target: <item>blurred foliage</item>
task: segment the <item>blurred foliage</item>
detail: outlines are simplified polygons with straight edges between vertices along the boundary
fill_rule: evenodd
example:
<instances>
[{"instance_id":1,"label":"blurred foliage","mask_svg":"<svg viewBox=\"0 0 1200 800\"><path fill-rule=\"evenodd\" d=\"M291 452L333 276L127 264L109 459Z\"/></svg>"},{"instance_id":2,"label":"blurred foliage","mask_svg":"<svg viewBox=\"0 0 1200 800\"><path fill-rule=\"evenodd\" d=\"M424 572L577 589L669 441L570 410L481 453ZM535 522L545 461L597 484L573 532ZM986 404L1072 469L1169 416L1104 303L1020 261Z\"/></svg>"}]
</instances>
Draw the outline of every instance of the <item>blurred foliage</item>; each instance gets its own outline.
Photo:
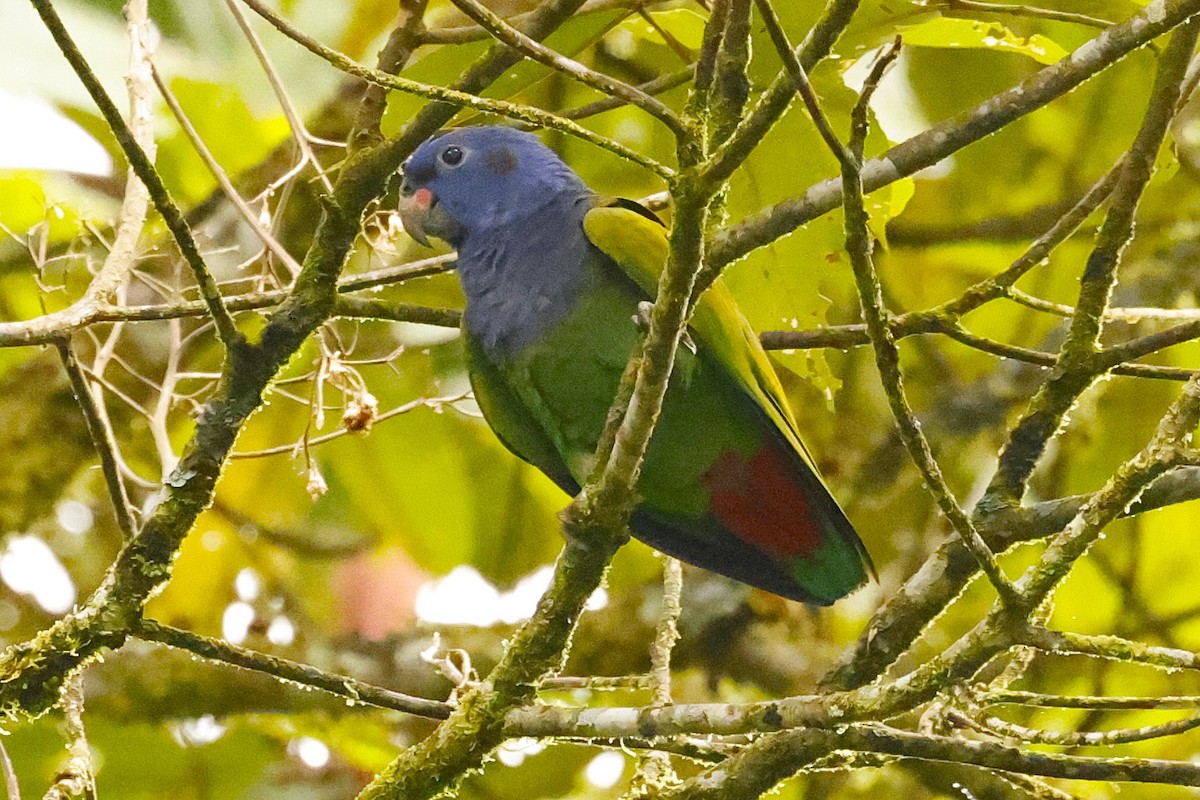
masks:
<instances>
[{"instance_id":1,"label":"blurred foliage","mask_svg":"<svg viewBox=\"0 0 1200 800\"><path fill-rule=\"evenodd\" d=\"M474 412L454 332L406 324L337 320L292 362L237 443L240 454L283 446L282 454L234 460L178 559L172 583L149 607L150 617L207 635L236 635L249 645L426 697L444 697L451 686L421 655L435 640L470 653L480 671L495 661L514 620L499 617L507 593L552 560L560 545L557 515L566 499L540 474L509 456ZM104 798L348 798L403 745L429 732L429 722L360 708L157 647L135 645L88 671L88 728ZM815 612L690 570L675 670L677 701L744 701L812 690L842 648L857 637L877 603L911 575L947 530L895 437L868 350L779 353L780 362L803 377L791 390L811 450L872 551L881 580L831 609ZM917 176L868 197L889 302L897 309L929 308L1002 268L1126 149L1140 120L1156 54L1145 48L1074 92ZM0 5L0 94L31 92L96 139L116 165L109 177L5 166L17 153L0 152L0 316L25 320L77 300L104 254L123 191L123 158L27 5ZM962 111L1053 62L1097 33L1085 23L961 9L954 3L867 0L831 56L811 76L831 118L845 128L857 61L899 33L906 39L902 60L877 97L870 153ZM17 535L40 537L64 566L79 597L96 587L121 540L85 429L53 351L0 349L0 545ZM156 0L159 65L210 149L248 197L282 174L255 168L290 151L287 125L251 52L219 0ZM1117 523L1056 596L1056 620L1075 631L1110 633L1191 650L1200 649L1200 563L1179 556L1197 523L1193 504ZM74 341L87 363L116 348L102 381L137 506L149 504L208 391L217 356L206 328L192 319L95 326ZM1006 430L1042 373L935 337L903 343L909 388L952 487L964 499L978 496ZM756 329L800 329L858 320L839 214L830 214L730 267L725 276ZM1177 119L1173 144L1144 199L1115 304L1195 308L1200 105L1193 103ZM1175 384L1117 377L1091 389L1035 477L1033 500L1094 490L1147 439ZM616 7L579 15L548 40L552 47L627 80L642 81L687 65L673 44L696 48L706 13L699 2L654 3L645 18ZM657 557L636 541L620 552L608 579L608 606L584 616L568 671L609 676L644 671L659 600ZM215 271L232 293L279 284L279 265L264 267L249 234L214 193L216 182L163 108L158 109L158 168L177 198L189 208ZM463 785L460 798L617 798L625 783L590 767L599 749L561 745L506 752ZM726 212L735 221L837 173L837 165L797 103L733 179ZM975 773L896 766L853 774L817 773L785 783L779 798L966 797ZM265 44L312 131L343 140L360 92L312 56L264 29ZM1039 662L1022 687L1082 694L1200 694L1197 678L1064 657ZM307 32L369 62L395 21L395 2L288 0L282 9ZM57 3L107 87L121 91L124 26L116 0ZM438 399L356 435L293 450L290 445L337 430L357 385L318 389L314 371L329 354L388 410L419 398ZM1053 351L1064 331L1061 317L998 301L967 318L974 333L1027 347ZM30 797L52 781L64 755L57 718L17 726L2 740ZM662 189L643 171L585 143L548 135L567 160L600 191L639 197ZM525 62L487 93L561 110L597 100L594 92ZM126 302L160 303L184 286L172 248L152 221ZM1019 284L1032 295L1070 304L1097 219ZM665 161L672 157L671 137L636 111L621 108L587 120L587 126ZM309 175L269 195L282 239L301 253L321 211L306 195ZM486 48L479 42L420 48L403 75L445 84ZM25 641L53 616L31 596L0 588L0 642ZM991 596L976 585L926 635L911 660L936 652L985 612ZM461 620L437 621L457 589L430 592L429 583L466 564L494 588ZM346 269L352 275L427 255L405 237L365 240ZM379 296L437 306L462 304L454 278L442 275L382 290ZM1056 0L1055 9L1117 22L1141 7L1131 0ZM756 20L749 76L757 92L777 74L778 59ZM1134 746L1136 754L1188 760L1198 745L1195 733ZM821 11L817 0L778 2L795 42ZM1087 713L1028 709L1016 721L1069 730ZM391 96L382 127L393 134L423 103L410 96ZM1147 712L1090 712L1088 725L1129 726L1160 719ZM1152 356L1153 364L1194 366L1198 348L1190 343ZM1161 322L1115 322L1113 341L1149 332ZM431 27L465 24L440 0L429 8ZM1184 789L1136 787L1123 797L1190 798ZM646 702L642 693L591 695L591 704ZM1116 797L1117 787L1077 785L1081 797ZM335 167L342 150L319 145L326 167ZM1031 559L1027 547L1005 557L1012 568ZM175 381L173 397L160 403L163 380ZM681 108L685 87L662 96Z\"/></svg>"}]
</instances>

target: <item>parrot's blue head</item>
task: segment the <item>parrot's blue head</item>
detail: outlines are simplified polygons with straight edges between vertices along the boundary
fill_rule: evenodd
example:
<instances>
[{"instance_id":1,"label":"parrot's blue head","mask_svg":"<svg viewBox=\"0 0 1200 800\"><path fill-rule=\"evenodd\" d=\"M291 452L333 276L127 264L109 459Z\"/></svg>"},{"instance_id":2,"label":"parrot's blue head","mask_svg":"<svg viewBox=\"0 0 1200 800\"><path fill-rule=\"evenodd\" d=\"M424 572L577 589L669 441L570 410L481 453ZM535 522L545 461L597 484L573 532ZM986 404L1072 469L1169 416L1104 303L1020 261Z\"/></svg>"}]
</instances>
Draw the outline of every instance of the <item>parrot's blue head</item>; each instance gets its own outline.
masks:
<instances>
[{"instance_id":1,"label":"parrot's blue head","mask_svg":"<svg viewBox=\"0 0 1200 800\"><path fill-rule=\"evenodd\" d=\"M399 211L406 230L418 241L427 244L426 235L436 236L459 248L471 234L491 235L508 226L534 216L552 202L575 201L591 192L580 178L533 134L502 126L479 126L450 130L423 143L404 164Z\"/></svg>"}]
</instances>

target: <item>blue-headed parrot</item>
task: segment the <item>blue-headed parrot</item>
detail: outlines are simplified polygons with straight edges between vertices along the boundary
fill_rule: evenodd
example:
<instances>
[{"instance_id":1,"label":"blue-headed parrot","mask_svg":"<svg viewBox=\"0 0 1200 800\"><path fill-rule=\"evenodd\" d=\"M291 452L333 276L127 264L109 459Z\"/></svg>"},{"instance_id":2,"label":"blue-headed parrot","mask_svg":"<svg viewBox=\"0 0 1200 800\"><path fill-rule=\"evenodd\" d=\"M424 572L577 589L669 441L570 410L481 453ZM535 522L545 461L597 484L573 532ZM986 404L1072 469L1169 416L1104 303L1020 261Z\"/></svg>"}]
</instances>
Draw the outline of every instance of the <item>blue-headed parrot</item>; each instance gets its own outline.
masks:
<instances>
[{"instance_id":1,"label":"blue-headed parrot","mask_svg":"<svg viewBox=\"0 0 1200 800\"><path fill-rule=\"evenodd\" d=\"M623 371L639 340L639 311L653 296L668 253L666 231L653 213L630 201L606 199L589 188L557 155L532 134L501 126L476 126L447 131L423 143L404 164L398 211L409 234L424 245L432 234L457 249L457 271L467 300L461 327L473 392L485 418L506 448L541 470L568 494L576 495L593 466L594 452ZM639 502L629 522L633 535L661 552L787 598L826 605L863 584L871 563L852 525L829 492L802 443L777 374L727 288L718 280L702 296L690 323L688 348L681 346L658 424L649 444L638 486Z\"/></svg>"}]
</instances>

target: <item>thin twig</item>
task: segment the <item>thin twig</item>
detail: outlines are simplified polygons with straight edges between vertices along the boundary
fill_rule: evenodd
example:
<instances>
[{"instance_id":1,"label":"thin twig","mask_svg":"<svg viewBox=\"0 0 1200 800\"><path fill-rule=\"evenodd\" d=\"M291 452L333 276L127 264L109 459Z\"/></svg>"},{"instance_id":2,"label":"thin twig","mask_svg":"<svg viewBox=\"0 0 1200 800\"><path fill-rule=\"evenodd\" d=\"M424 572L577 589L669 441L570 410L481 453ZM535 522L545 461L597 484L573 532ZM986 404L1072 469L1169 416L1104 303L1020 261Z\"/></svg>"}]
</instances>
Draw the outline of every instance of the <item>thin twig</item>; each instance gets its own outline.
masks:
<instances>
[{"instance_id":1,"label":"thin twig","mask_svg":"<svg viewBox=\"0 0 1200 800\"><path fill-rule=\"evenodd\" d=\"M780 21L770 0L755 0L772 41L798 93L802 99L821 137L831 152L843 166L853 160L853 155L837 136L823 110L801 62L788 39ZM870 95L864 88L864 96ZM885 62L881 59L876 64Z\"/></svg>"},{"instance_id":2,"label":"thin twig","mask_svg":"<svg viewBox=\"0 0 1200 800\"><path fill-rule=\"evenodd\" d=\"M419 38L419 44L439 45L444 44L454 45L480 41L490 38L491 34L480 25L474 24L458 26L430 28L423 31ZM581 4L575 15L581 15L615 9L627 9L631 10L648 5L647 0L588 0ZM522 28L531 16L531 12L516 14L509 18L509 24Z\"/></svg>"},{"instance_id":3,"label":"thin twig","mask_svg":"<svg viewBox=\"0 0 1200 800\"><path fill-rule=\"evenodd\" d=\"M133 268L149 204L149 192L132 167L127 170L125 192L114 236L104 263L89 287L82 304L112 302ZM129 52L128 90L130 103L129 134L152 160L155 153L149 47L151 33L145 3L133 2L126 6Z\"/></svg>"},{"instance_id":4,"label":"thin twig","mask_svg":"<svg viewBox=\"0 0 1200 800\"><path fill-rule=\"evenodd\" d=\"M98 455L118 527L126 539L132 538L138 529L119 466L118 446L111 427L98 407L94 396L82 369L78 363L68 341L58 341L57 348L60 358L69 378L78 405L84 416L88 431Z\"/></svg>"},{"instance_id":5,"label":"thin twig","mask_svg":"<svg viewBox=\"0 0 1200 800\"><path fill-rule=\"evenodd\" d=\"M654 682L652 702L659 707L672 703L670 654L679 638L678 621L681 614L681 597L683 581L682 569L679 560L668 556L663 556L663 585L662 606L651 651L651 664L650 675Z\"/></svg>"},{"instance_id":6,"label":"thin twig","mask_svg":"<svg viewBox=\"0 0 1200 800\"><path fill-rule=\"evenodd\" d=\"M1192 321L1200 319L1200 309L1192 308L1168 308L1119 306L1107 308L1104 313L1104 321L1120 321L1134 323L1145 321ZM1009 289L1007 294L1013 301L1032 309L1049 313L1064 318L1072 318L1077 310L1071 305L1058 303L1033 296L1014 287Z\"/></svg>"},{"instance_id":7,"label":"thin twig","mask_svg":"<svg viewBox=\"0 0 1200 800\"><path fill-rule=\"evenodd\" d=\"M1044 744L1071 747L1104 747L1180 735L1200 726L1200 714L1169 722L1132 728L1124 728L1099 731L1055 731L1033 728L984 714L973 716L964 714L962 719L983 732L1029 744Z\"/></svg>"},{"instance_id":8,"label":"thin twig","mask_svg":"<svg viewBox=\"0 0 1200 800\"><path fill-rule=\"evenodd\" d=\"M1084 14L1020 4L1007 4L987 2L980 0L941 0L946 9L953 11L960 10L1038 18L1078 24L1102 29L1113 25L1112 21Z\"/></svg>"},{"instance_id":9,"label":"thin twig","mask_svg":"<svg viewBox=\"0 0 1200 800\"><path fill-rule=\"evenodd\" d=\"M392 75L366 67L298 30L260 0L241 0L249 7L269 22L283 34L337 68L356 77L393 89L428 99L499 115L567 133L611 152L625 159L644 167L669 183L674 177L673 170L620 143L595 133L570 120L531 106L490 99L459 90L423 83Z\"/></svg>"},{"instance_id":10,"label":"thin twig","mask_svg":"<svg viewBox=\"0 0 1200 800\"><path fill-rule=\"evenodd\" d=\"M181 356L184 349L182 327L180 320L172 320L167 324L169 340L166 359L154 411L148 418L149 429L160 459L160 479L166 479L178 464L178 457L170 435L169 418L172 405L179 399L176 390Z\"/></svg>"},{"instance_id":11,"label":"thin twig","mask_svg":"<svg viewBox=\"0 0 1200 800\"><path fill-rule=\"evenodd\" d=\"M691 78L694 67L689 66L659 76L636 86L637 89L649 95L657 95L669 91L685 84ZM605 97L596 101L559 112L563 118L576 121L598 115L602 113L624 107L627 103L622 98L612 97Z\"/></svg>"},{"instance_id":12,"label":"thin twig","mask_svg":"<svg viewBox=\"0 0 1200 800\"><path fill-rule=\"evenodd\" d=\"M230 459L249 459L297 453L300 445L309 446L317 445L356 433L345 428L341 428L326 434L309 438L303 442L249 451L235 451L230 454ZM373 418L373 424L377 424L386 420L406 414L418 408L424 407L438 409L445 405L452 404L466 398L464 394L433 398L419 398L384 412Z\"/></svg>"},{"instance_id":13,"label":"thin twig","mask_svg":"<svg viewBox=\"0 0 1200 800\"><path fill-rule=\"evenodd\" d=\"M3 774L6 791L6 800L21 800L21 796L19 782L13 764L1 737L0 738L0 773Z\"/></svg>"},{"instance_id":14,"label":"thin twig","mask_svg":"<svg viewBox=\"0 0 1200 800\"><path fill-rule=\"evenodd\" d=\"M659 100L637 88L622 81L589 68L556 52L516 30L476 0L451 0L462 12L479 24L495 38L516 50L526 57L567 75L605 94L622 99L627 103L642 110L662 123L678 137L685 138L690 134L677 114Z\"/></svg>"},{"instance_id":15,"label":"thin twig","mask_svg":"<svg viewBox=\"0 0 1200 800\"><path fill-rule=\"evenodd\" d=\"M853 268L863 316L874 348L876 364L900 435L913 462L918 468L940 507L992 583L1005 606L1020 607L1022 602L968 515L964 512L946 483L939 466L906 397L898 350L892 335L879 281L872 258L867 215L863 204L861 166L868 123L867 111L869 100L884 72L899 54L899 41L882 54L872 69L852 114L852 134L849 145L844 150L843 172L846 250Z\"/></svg>"},{"instance_id":16,"label":"thin twig","mask_svg":"<svg viewBox=\"0 0 1200 800\"><path fill-rule=\"evenodd\" d=\"M573 741L592 746L607 747L624 751L633 750L642 750L673 754L701 764L710 765L722 762L739 749L735 746L723 745L717 742L683 737L668 739L661 738L649 739L642 737L596 738L585 739L581 738L563 737L561 741L569 742Z\"/></svg>"},{"instance_id":17,"label":"thin twig","mask_svg":"<svg viewBox=\"0 0 1200 800\"><path fill-rule=\"evenodd\" d=\"M302 156L302 163L306 162L311 164L327 194L331 194L334 188L311 147L311 137L298 111L289 96L278 73L257 34L242 11L236 0L225 0L227 8L233 16L259 62L282 109L291 131L293 139Z\"/></svg>"},{"instance_id":18,"label":"thin twig","mask_svg":"<svg viewBox=\"0 0 1200 800\"><path fill-rule=\"evenodd\" d=\"M989 691L979 696L978 700L985 706L1008 704L1038 707L1101 710L1145 710L1200 709L1200 696L1155 696L1151 697L1121 696L1074 696L1043 694L1035 692L1012 690Z\"/></svg>"},{"instance_id":19,"label":"thin twig","mask_svg":"<svg viewBox=\"0 0 1200 800\"><path fill-rule=\"evenodd\" d=\"M156 68L152 67L153 79L167 106L195 151L217 182L220 189L237 210L243 221L255 234L267 249L285 265L289 273L294 276L300 272L300 264L261 222L259 215L254 212L236 189L228 175L218 162L201 137L177 99ZM320 173L327 184L328 179ZM227 0L230 5L236 0Z\"/></svg>"},{"instance_id":20,"label":"thin twig","mask_svg":"<svg viewBox=\"0 0 1200 800\"><path fill-rule=\"evenodd\" d=\"M678 621L681 612L680 599L683 581L682 568L678 560L669 556L663 556L663 583L662 606L651 651L651 666L649 674L652 688L652 705L658 708L672 703L671 654L675 644L679 638ZM627 798L653 797L660 790L679 781L665 752L651 752L642 757L629 790L626 794Z\"/></svg>"},{"instance_id":21,"label":"thin twig","mask_svg":"<svg viewBox=\"0 0 1200 800\"><path fill-rule=\"evenodd\" d=\"M189 226L170 194L146 152L138 142L75 43L49 0L31 0L51 35L96 104L130 164L149 191L150 196L190 267L216 327L219 338L228 350L236 350L244 344L244 338L223 303L220 291L205 262Z\"/></svg>"},{"instance_id":22,"label":"thin twig","mask_svg":"<svg viewBox=\"0 0 1200 800\"><path fill-rule=\"evenodd\" d=\"M432 325L443 327L457 328L461 320L461 313L458 309L434 308L370 297L342 296L337 297L333 311L335 316L368 319L396 321Z\"/></svg>"},{"instance_id":23,"label":"thin twig","mask_svg":"<svg viewBox=\"0 0 1200 800\"><path fill-rule=\"evenodd\" d=\"M271 675L279 679L322 690L349 700L433 719L446 719L452 707L445 702L416 697L366 683L353 678L325 672L309 665L251 650L149 620L143 620L133 632L139 638L182 649L204 658Z\"/></svg>"},{"instance_id":24,"label":"thin twig","mask_svg":"<svg viewBox=\"0 0 1200 800\"><path fill-rule=\"evenodd\" d=\"M70 756L67 763L59 773L54 783L45 794L43 800L96 800L96 791L93 760L83 723L84 699L82 678L84 673L78 672L64 686L60 704L63 714L68 743L67 749Z\"/></svg>"},{"instance_id":25,"label":"thin twig","mask_svg":"<svg viewBox=\"0 0 1200 800\"><path fill-rule=\"evenodd\" d=\"M582 689L594 691L625 690L649 690L654 688L654 679L647 674L612 676L546 676L538 683L539 689L555 691Z\"/></svg>"}]
</instances>

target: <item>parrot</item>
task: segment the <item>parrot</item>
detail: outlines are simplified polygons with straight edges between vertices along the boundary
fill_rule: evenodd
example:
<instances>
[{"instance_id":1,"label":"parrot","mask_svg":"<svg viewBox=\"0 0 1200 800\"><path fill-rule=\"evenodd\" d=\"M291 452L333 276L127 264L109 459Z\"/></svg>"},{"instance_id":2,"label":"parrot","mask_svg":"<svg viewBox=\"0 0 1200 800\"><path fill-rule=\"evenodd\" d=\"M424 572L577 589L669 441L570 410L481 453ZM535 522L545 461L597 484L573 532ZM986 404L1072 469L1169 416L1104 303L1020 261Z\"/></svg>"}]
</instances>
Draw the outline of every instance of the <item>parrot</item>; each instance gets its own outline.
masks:
<instances>
[{"instance_id":1,"label":"parrot","mask_svg":"<svg viewBox=\"0 0 1200 800\"><path fill-rule=\"evenodd\" d=\"M668 251L667 230L654 213L633 201L600 196L534 134L506 126L480 125L445 130L422 143L402 165L397 210L406 233L425 247L433 235L457 250L456 269L466 300L460 325L471 388L484 418L506 448L539 469L570 496L578 494L590 474L606 418L626 366L639 343ZM818 472L801 439L777 373L727 287L718 279L700 296L674 365L657 425L648 444L637 486L638 499L629 521L631 535L667 555L788 599L827 606L861 586L874 571L865 547Z\"/></svg>"}]
</instances>

